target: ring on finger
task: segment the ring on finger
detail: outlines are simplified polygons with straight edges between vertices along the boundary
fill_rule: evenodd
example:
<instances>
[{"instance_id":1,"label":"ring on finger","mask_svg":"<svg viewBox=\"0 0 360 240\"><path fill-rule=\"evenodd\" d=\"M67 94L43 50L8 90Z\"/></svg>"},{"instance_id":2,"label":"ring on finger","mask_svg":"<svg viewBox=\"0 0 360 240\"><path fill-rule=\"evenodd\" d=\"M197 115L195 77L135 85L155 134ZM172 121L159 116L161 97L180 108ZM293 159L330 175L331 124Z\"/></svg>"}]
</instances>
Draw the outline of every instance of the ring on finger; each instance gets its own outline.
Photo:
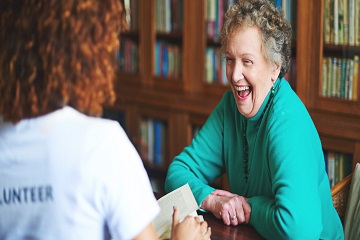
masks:
<instances>
[{"instance_id":1,"label":"ring on finger","mask_svg":"<svg viewBox=\"0 0 360 240\"><path fill-rule=\"evenodd\" d=\"M232 220L236 220L237 218L236 214L232 216L231 219Z\"/></svg>"}]
</instances>

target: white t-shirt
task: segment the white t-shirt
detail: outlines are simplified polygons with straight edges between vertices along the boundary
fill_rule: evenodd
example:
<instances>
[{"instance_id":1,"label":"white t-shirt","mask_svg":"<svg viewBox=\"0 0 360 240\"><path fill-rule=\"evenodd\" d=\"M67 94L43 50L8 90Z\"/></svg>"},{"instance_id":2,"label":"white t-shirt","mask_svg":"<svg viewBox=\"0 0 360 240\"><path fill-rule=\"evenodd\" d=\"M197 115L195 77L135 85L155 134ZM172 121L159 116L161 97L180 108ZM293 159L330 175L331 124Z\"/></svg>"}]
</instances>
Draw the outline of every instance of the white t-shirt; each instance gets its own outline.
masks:
<instances>
[{"instance_id":1,"label":"white t-shirt","mask_svg":"<svg viewBox=\"0 0 360 240\"><path fill-rule=\"evenodd\" d=\"M23 120L16 124L7 123L0 121L0 239L105 239L109 238L118 239L131 239L141 232L156 216L160 210L152 191L148 177L137 152L118 123L114 121L98 118L88 117L69 107L64 108L38 118Z\"/></svg>"}]
</instances>

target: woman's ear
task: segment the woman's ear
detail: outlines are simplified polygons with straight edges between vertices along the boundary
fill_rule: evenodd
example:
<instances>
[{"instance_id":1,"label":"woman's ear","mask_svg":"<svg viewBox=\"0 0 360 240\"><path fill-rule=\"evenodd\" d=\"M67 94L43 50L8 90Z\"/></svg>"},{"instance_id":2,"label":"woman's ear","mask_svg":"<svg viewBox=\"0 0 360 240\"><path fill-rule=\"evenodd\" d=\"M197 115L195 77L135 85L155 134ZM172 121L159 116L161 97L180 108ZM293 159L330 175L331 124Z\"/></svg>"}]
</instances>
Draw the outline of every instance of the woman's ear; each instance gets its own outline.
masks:
<instances>
[{"instance_id":1,"label":"woman's ear","mask_svg":"<svg viewBox=\"0 0 360 240\"><path fill-rule=\"evenodd\" d=\"M274 83L277 79L280 73L281 67L281 65L277 63L275 63L274 62L273 67L271 78Z\"/></svg>"}]
</instances>

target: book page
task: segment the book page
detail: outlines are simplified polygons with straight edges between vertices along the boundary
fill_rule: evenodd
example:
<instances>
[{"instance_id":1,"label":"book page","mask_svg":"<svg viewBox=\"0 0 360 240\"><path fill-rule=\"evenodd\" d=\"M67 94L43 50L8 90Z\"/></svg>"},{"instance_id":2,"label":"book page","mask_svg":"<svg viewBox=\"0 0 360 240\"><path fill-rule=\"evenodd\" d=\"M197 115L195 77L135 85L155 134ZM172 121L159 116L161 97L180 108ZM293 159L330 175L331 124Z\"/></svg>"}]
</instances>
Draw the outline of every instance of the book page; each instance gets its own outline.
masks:
<instances>
[{"instance_id":1,"label":"book page","mask_svg":"<svg viewBox=\"0 0 360 240\"><path fill-rule=\"evenodd\" d=\"M197 216L197 212L198 206L190 188L188 184L186 184L181 187L173 191L162 197L158 200L161 210L160 214L156 217L154 221L154 225L158 235L162 239L169 239L171 234L173 208L175 205L179 210L180 215L179 216L180 223L187 215Z\"/></svg>"}]
</instances>

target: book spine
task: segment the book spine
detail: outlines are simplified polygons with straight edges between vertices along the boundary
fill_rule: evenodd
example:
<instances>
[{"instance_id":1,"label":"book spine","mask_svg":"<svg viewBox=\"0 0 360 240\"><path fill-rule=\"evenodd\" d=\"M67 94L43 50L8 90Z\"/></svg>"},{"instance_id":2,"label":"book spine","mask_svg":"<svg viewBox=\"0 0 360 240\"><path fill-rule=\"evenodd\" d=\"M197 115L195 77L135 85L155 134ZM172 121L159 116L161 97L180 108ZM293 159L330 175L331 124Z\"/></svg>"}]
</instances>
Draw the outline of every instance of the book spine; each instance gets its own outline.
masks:
<instances>
[{"instance_id":1,"label":"book spine","mask_svg":"<svg viewBox=\"0 0 360 240\"><path fill-rule=\"evenodd\" d=\"M150 118L147 122L148 124L148 161L153 163L154 161L154 144L155 140L154 131L154 120Z\"/></svg>"},{"instance_id":2,"label":"book spine","mask_svg":"<svg viewBox=\"0 0 360 240\"><path fill-rule=\"evenodd\" d=\"M354 57L354 84L356 81L356 87L354 89L355 94L353 94L357 97L353 100L357 100L356 101L360 99L360 59L358 55L357 55L355 56Z\"/></svg>"},{"instance_id":3,"label":"book spine","mask_svg":"<svg viewBox=\"0 0 360 240\"><path fill-rule=\"evenodd\" d=\"M332 86L334 81L333 78L334 80L333 72L334 74L333 67L333 58L328 57L327 59L328 65L328 75L329 77L327 87L327 92L326 96L330 97L332 92Z\"/></svg>"},{"instance_id":4,"label":"book spine","mask_svg":"<svg viewBox=\"0 0 360 240\"><path fill-rule=\"evenodd\" d=\"M171 33L173 30L171 18L173 18L172 17L171 0L165 0L164 13L165 30L166 33Z\"/></svg>"},{"instance_id":5,"label":"book spine","mask_svg":"<svg viewBox=\"0 0 360 240\"><path fill-rule=\"evenodd\" d=\"M334 43L335 45L339 44L339 33L338 29L339 25L339 19L338 6L338 2L341 0L334 0Z\"/></svg>"},{"instance_id":6,"label":"book spine","mask_svg":"<svg viewBox=\"0 0 360 240\"><path fill-rule=\"evenodd\" d=\"M324 0L324 42L325 44L329 44L330 42L330 29L331 31L330 22L330 0Z\"/></svg>"},{"instance_id":7,"label":"book spine","mask_svg":"<svg viewBox=\"0 0 360 240\"><path fill-rule=\"evenodd\" d=\"M335 167L334 171L335 175L334 185L336 185L340 180L340 161L339 154L337 153L333 154L335 155Z\"/></svg>"},{"instance_id":8,"label":"book spine","mask_svg":"<svg viewBox=\"0 0 360 240\"><path fill-rule=\"evenodd\" d=\"M344 24L344 16L345 12L344 5L344 1L342 0L338 0L338 44L344 44L343 38L344 34L344 28L343 30Z\"/></svg>"},{"instance_id":9,"label":"book spine","mask_svg":"<svg viewBox=\"0 0 360 240\"><path fill-rule=\"evenodd\" d=\"M141 119L140 122L140 154L141 158L145 161L148 161L148 124L146 120L145 119Z\"/></svg>"},{"instance_id":10,"label":"book spine","mask_svg":"<svg viewBox=\"0 0 360 240\"><path fill-rule=\"evenodd\" d=\"M355 45L355 4L354 0L349 0L349 45Z\"/></svg>"},{"instance_id":11,"label":"book spine","mask_svg":"<svg viewBox=\"0 0 360 240\"><path fill-rule=\"evenodd\" d=\"M332 187L336 184L334 184L335 182L335 156L333 152L329 152L327 153L328 157L328 175L331 188Z\"/></svg>"},{"instance_id":12,"label":"book spine","mask_svg":"<svg viewBox=\"0 0 360 240\"><path fill-rule=\"evenodd\" d=\"M355 21L355 44L356 46L360 46L360 0L356 0L355 15L354 17Z\"/></svg>"},{"instance_id":13,"label":"book spine","mask_svg":"<svg viewBox=\"0 0 360 240\"><path fill-rule=\"evenodd\" d=\"M274 0L274 3L275 7L280 7L281 9L282 5L282 0Z\"/></svg>"},{"instance_id":14,"label":"book spine","mask_svg":"<svg viewBox=\"0 0 360 240\"><path fill-rule=\"evenodd\" d=\"M340 91L340 98L346 98L345 92L346 74L346 63L347 63L346 59L343 59L342 63L341 64L341 74Z\"/></svg>"},{"instance_id":15,"label":"book spine","mask_svg":"<svg viewBox=\"0 0 360 240\"><path fill-rule=\"evenodd\" d=\"M350 69L349 71L350 66L349 59L344 60L346 61L346 74L345 89L345 99L349 99L350 93L349 95L350 86L350 82L349 75Z\"/></svg>"},{"instance_id":16,"label":"book spine","mask_svg":"<svg viewBox=\"0 0 360 240\"><path fill-rule=\"evenodd\" d=\"M336 89L337 85L336 83L338 74L337 76L337 65L338 59L334 57L332 60L332 77L331 81L332 79L331 87L332 85L331 92L331 97L336 97Z\"/></svg>"},{"instance_id":17,"label":"book spine","mask_svg":"<svg viewBox=\"0 0 360 240\"><path fill-rule=\"evenodd\" d=\"M348 59L349 67L348 77L349 85L349 94L348 99L351 100L353 99L353 85L354 81L353 76L354 67L354 63L353 59Z\"/></svg>"},{"instance_id":18,"label":"book spine","mask_svg":"<svg viewBox=\"0 0 360 240\"><path fill-rule=\"evenodd\" d=\"M162 55L163 53L162 58L162 76L167 77L168 77L169 66L167 65L169 64L168 53L169 46L167 45L165 46L164 46L162 50L163 50Z\"/></svg>"},{"instance_id":19,"label":"book spine","mask_svg":"<svg viewBox=\"0 0 360 240\"><path fill-rule=\"evenodd\" d=\"M327 60L329 58L324 57L322 61L322 90L321 92L322 96L327 96L327 84L329 83L327 83L329 76L328 77Z\"/></svg>"},{"instance_id":20,"label":"book spine","mask_svg":"<svg viewBox=\"0 0 360 240\"><path fill-rule=\"evenodd\" d=\"M156 165L160 165L163 163L162 146L162 141L164 140L162 137L162 125L161 121L157 120L154 123L154 162Z\"/></svg>"}]
</instances>

